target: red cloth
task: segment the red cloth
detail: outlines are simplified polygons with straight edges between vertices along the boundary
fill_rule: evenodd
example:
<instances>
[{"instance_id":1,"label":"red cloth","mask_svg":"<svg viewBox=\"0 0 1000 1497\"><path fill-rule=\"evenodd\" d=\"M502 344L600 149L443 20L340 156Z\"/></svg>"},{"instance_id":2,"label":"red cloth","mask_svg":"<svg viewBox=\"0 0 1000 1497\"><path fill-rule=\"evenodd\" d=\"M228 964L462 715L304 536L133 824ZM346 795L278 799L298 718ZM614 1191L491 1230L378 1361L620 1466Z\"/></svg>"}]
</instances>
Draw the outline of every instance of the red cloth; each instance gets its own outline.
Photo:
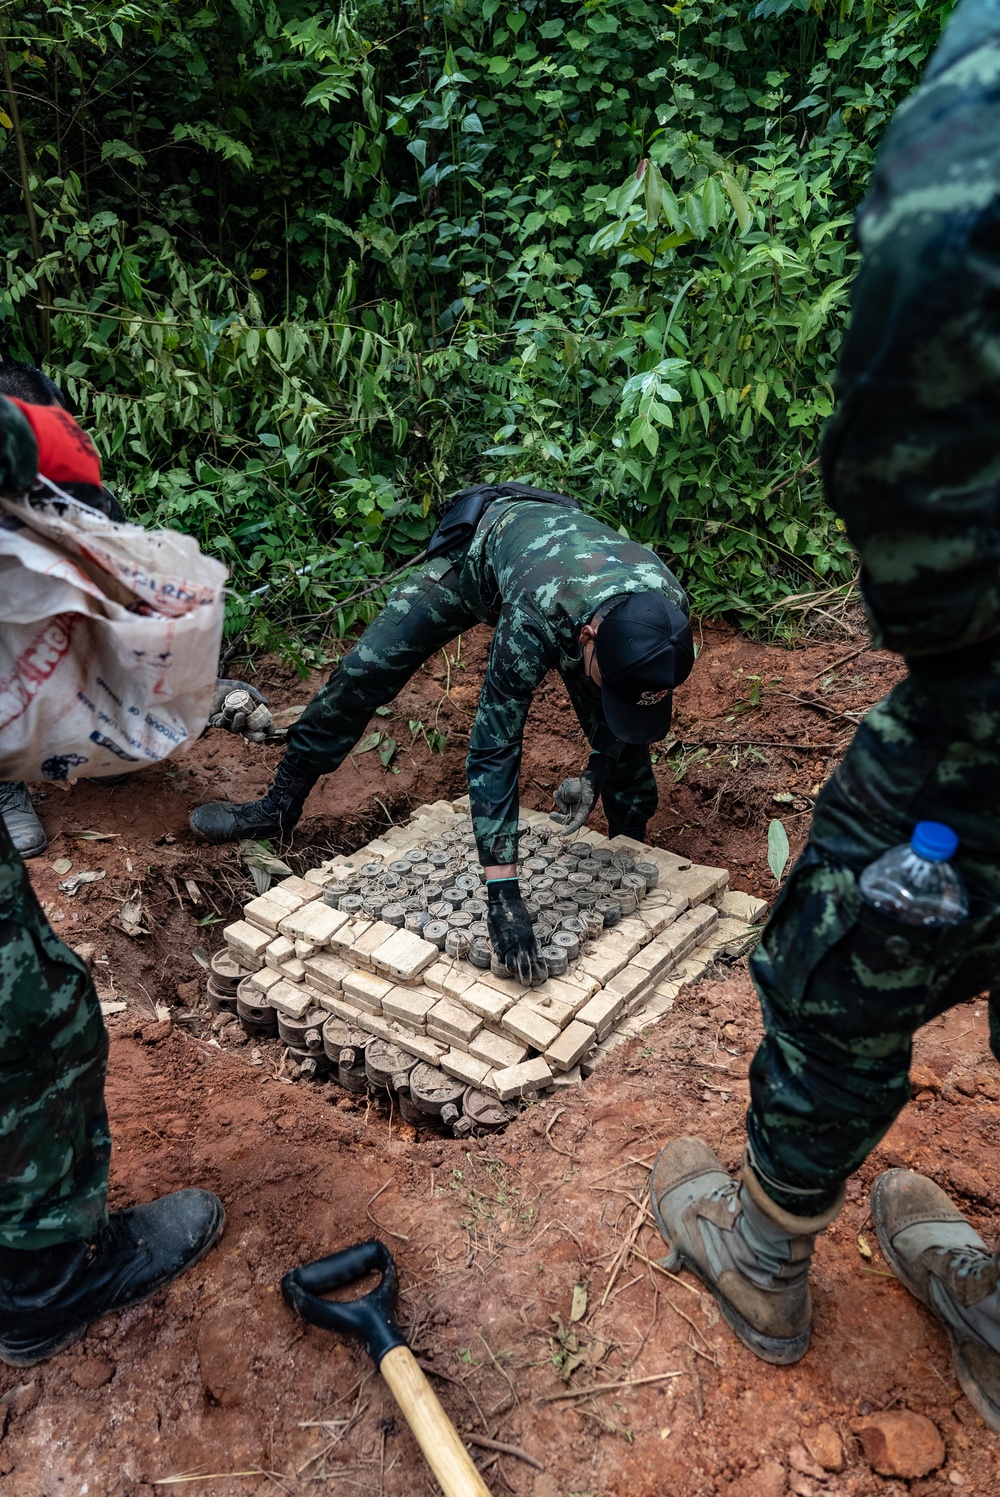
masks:
<instances>
[{"instance_id":1,"label":"red cloth","mask_svg":"<svg viewBox=\"0 0 1000 1497\"><path fill-rule=\"evenodd\" d=\"M56 484L79 483L101 486L101 469L99 456L90 438L67 412L59 405L45 406L27 403L13 397L8 397L20 409L32 428L38 447L38 473Z\"/></svg>"}]
</instances>

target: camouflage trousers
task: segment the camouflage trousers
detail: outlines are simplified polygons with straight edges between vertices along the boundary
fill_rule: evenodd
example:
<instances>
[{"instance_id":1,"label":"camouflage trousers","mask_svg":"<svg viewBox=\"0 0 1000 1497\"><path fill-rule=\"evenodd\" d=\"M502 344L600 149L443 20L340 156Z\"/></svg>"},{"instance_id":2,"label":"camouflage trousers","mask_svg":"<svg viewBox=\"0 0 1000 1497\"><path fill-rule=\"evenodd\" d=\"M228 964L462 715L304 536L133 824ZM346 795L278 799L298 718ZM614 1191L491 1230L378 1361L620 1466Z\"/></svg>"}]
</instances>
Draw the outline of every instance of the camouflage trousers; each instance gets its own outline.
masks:
<instances>
[{"instance_id":1,"label":"camouflage trousers","mask_svg":"<svg viewBox=\"0 0 1000 1497\"><path fill-rule=\"evenodd\" d=\"M336 770L359 740L376 708L392 701L415 672L442 647L482 621L466 604L459 591L459 565L445 555L427 562L394 588L386 603L291 728L287 740L288 754L296 764L307 764L324 774ZM625 746L603 787L602 800L612 833L642 837L647 821L657 807L657 788L647 747ZM581 670L563 677L585 736L593 744L600 729L607 734L597 698L590 699Z\"/></svg>"},{"instance_id":2,"label":"camouflage trousers","mask_svg":"<svg viewBox=\"0 0 1000 1497\"><path fill-rule=\"evenodd\" d=\"M25 867L0 819L0 1247L32 1250L92 1236L107 1220L106 1201L111 1144L104 1099L108 1039L94 987L85 963L56 937L33 894Z\"/></svg>"},{"instance_id":3,"label":"camouflage trousers","mask_svg":"<svg viewBox=\"0 0 1000 1497\"><path fill-rule=\"evenodd\" d=\"M1000 1057L1000 648L996 644L910 665L910 676L865 717L842 763L818 799L808 844L777 901L750 968L763 1011L766 1035L752 1063L748 1133L753 1166L773 1200L797 1215L815 1215L833 1202L838 1187L879 1142L911 1095L908 1080L912 1035L922 1025L964 999L988 992L990 1037L994 1054ZM961 841L956 860L969 891L970 917L958 926L929 931L900 924L861 903L857 875L887 849L908 841L917 820L940 820L955 829Z\"/></svg>"}]
</instances>

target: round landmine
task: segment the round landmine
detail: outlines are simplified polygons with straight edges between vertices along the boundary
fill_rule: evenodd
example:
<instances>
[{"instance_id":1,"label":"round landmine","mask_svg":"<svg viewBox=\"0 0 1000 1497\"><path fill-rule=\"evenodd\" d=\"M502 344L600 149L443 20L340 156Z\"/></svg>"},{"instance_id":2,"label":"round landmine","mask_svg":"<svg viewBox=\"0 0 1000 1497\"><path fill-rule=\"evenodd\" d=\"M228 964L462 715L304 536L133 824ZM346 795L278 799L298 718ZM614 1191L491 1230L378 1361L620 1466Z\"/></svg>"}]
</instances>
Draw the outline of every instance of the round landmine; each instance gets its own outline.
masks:
<instances>
[{"instance_id":1,"label":"round landmine","mask_svg":"<svg viewBox=\"0 0 1000 1497\"><path fill-rule=\"evenodd\" d=\"M220 990L213 976L209 976L206 986L208 1001L212 1011L235 1013L237 1005L237 997L228 993ZM240 985L247 980L242 978Z\"/></svg>"},{"instance_id":2,"label":"round landmine","mask_svg":"<svg viewBox=\"0 0 1000 1497\"><path fill-rule=\"evenodd\" d=\"M462 911L470 915L474 922L485 917L488 906L486 901L475 898L466 900L462 906Z\"/></svg>"},{"instance_id":3,"label":"round landmine","mask_svg":"<svg viewBox=\"0 0 1000 1497\"><path fill-rule=\"evenodd\" d=\"M552 891L557 901L573 900L575 896L577 886L570 883L568 878L554 883ZM589 880L585 882L589 885Z\"/></svg>"},{"instance_id":4,"label":"round landmine","mask_svg":"<svg viewBox=\"0 0 1000 1497\"><path fill-rule=\"evenodd\" d=\"M623 917L621 905L618 898L599 899L594 906L595 912L601 915L605 928L617 925Z\"/></svg>"},{"instance_id":5,"label":"round landmine","mask_svg":"<svg viewBox=\"0 0 1000 1497\"><path fill-rule=\"evenodd\" d=\"M576 899L561 899L556 901L552 907L552 915L559 921L569 916L574 916L578 915L580 906Z\"/></svg>"},{"instance_id":6,"label":"round landmine","mask_svg":"<svg viewBox=\"0 0 1000 1497\"><path fill-rule=\"evenodd\" d=\"M240 982L250 974L231 957L227 949L223 948L212 956L210 963L210 969L216 990L223 996L235 998Z\"/></svg>"},{"instance_id":7,"label":"round landmine","mask_svg":"<svg viewBox=\"0 0 1000 1497\"><path fill-rule=\"evenodd\" d=\"M428 848L427 855L427 861L434 869L442 869L446 867L450 860L450 854L442 848Z\"/></svg>"},{"instance_id":8,"label":"round landmine","mask_svg":"<svg viewBox=\"0 0 1000 1497\"><path fill-rule=\"evenodd\" d=\"M559 946L551 943L541 948L540 955L546 965L549 976L556 977L564 974L568 966L568 959L565 951Z\"/></svg>"},{"instance_id":9,"label":"round landmine","mask_svg":"<svg viewBox=\"0 0 1000 1497\"><path fill-rule=\"evenodd\" d=\"M489 939L489 931L488 922L484 919L473 921L473 925L469 927L470 933L474 939Z\"/></svg>"},{"instance_id":10,"label":"round landmine","mask_svg":"<svg viewBox=\"0 0 1000 1497\"><path fill-rule=\"evenodd\" d=\"M554 890L533 890L532 897L535 903L541 911L549 912L553 910L557 901L557 897Z\"/></svg>"},{"instance_id":11,"label":"round landmine","mask_svg":"<svg viewBox=\"0 0 1000 1497\"><path fill-rule=\"evenodd\" d=\"M497 1097L470 1086L464 1094L462 1115L452 1127L456 1136L494 1132L503 1127L512 1119L513 1113L504 1107Z\"/></svg>"},{"instance_id":12,"label":"round landmine","mask_svg":"<svg viewBox=\"0 0 1000 1497\"><path fill-rule=\"evenodd\" d=\"M534 894L551 893L554 887L555 881L549 875L537 876L531 880Z\"/></svg>"},{"instance_id":13,"label":"round landmine","mask_svg":"<svg viewBox=\"0 0 1000 1497\"><path fill-rule=\"evenodd\" d=\"M474 832L469 831L463 831L458 838L458 843L467 851L471 853L475 851L477 845Z\"/></svg>"},{"instance_id":14,"label":"round landmine","mask_svg":"<svg viewBox=\"0 0 1000 1497\"><path fill-rule=\"evenodd\" d=\"M490 970L492 955L492 947L487 939L479 938L473 940L468 955L468 960L477 968L481 970Z\"/></svg>"},{"instance_id":15,"label":"round landmine","mask_svg":"<svg viewBox=\"0 0 1000 1497\"><path fill-rule=\"evenodd\" d=\"M376 893L369 893L364 898L363 909L365 914L370 915L373 920L380 920L384 906L390 902L386 894Z\"/></svg>"},{"instance_id":16,"label":"round landmine","mask_svg":"<svg viewBox=\"0 0 1000 1497\"><path fill-rule=\"evenodd\" d=\"M591 848L591 859L598 864L605 868L610 865L614 856L613 850L610 846L604 845Z\"/></svg>"},{"instance_id":17,"label":"round landmine","mask_svg":"<svg viewBox=\"0 0 1000 1497\"><path fill-rule=\"evenodd\" d=\"M328 884L323 890L321 897L323 902L332 908L339 909L341 900L350 894L349 886L344 883Z\"/></svg>"},{"instance_id":18,"label":"round landmine","mask_svg":"<svg viewBox=\"0 0 1000 1497\"><path fill-rule=\"evenodd\" d=\"M469 930L463 929L450 929L446 937L444 948L445 954L453 958L461 959L467 958L472 950L473 938Z\"/></svg>"},{"instance_id":19,"label":"round landmine","mask_svg":"<svg viewBox=\"0 0 1000 1497\"><path fill-rule=\"evenodd\" d=\"M581 913L584 909L595 907L599 897L595 888L592 884L589 888L577 890L575 900Z\"/></svg>"},{"instance_id":20,"label":"round landmine","mask_svg":"<svg viewBox=\"0 0 1000 1497\"><path fill-rule=\"evenodd\" d=\"M529 897L523 901L525 909L532 922L536 919L541 912L541 907L533 898Z\"/></svg>"},{"instance_id":21,"label":"round landmine","mask_svg":"<svg viewBox=\"0 0 1000 1497\"><path fill-rule=\"evenodd\" d=\"M445 920L432 919L425 925L421 934L423 939L443 950L450 927Z\"/></svg>"},{"instance_id":22,"label":"round landmine","mask_svg":"<svg viewBox=\"0 0 1000 1497\"><path fill-rule=\"evenodd\" d=\"M423 894L419 893L413 893L408 895L400 901L404 910L407 914L414 913L426 913L427 909L427 902Z\"/></svg>"},{"instance_id":23,"label":"round landmine","mask_svg":"<svg viewBox=\"0 0 1000 1497\"><path fill-rule=\"evenodd\" d=\"M330 1072L332 1068L331 1062L321 1048L317 1050L311 1050L300 1047L288 1046L288 1058L299 1066L299 1078L305 1080L320 1080L325 1078Z\"/></svg>"},{"instance_id":24,"label":"round landmine","mask_svg":"<svg viewBox=\"0 0 1000 1497\"><path fill-rule=\"evenodd\" d=\"M469 873L464 873L457 876L455 880L455 887L465 892L466 895L473 893L479 888L479 880L473 875Z\"/></svg>"},{"instance_id":25,"label":"round landmine","mask_svg":"<svg viewBox=\"0 0 1000 1497\"><path fill-rule=\"evenodd\" d=\"M635 859L624 853L615 853L612 866L620 868L623 873L629 873L634 871L635 867Z\"/></svg>"},{"instance_id":26,"label":"round landmine","mask_svg":"<svg viewBox=\"0 0 1000 1497\"><path fill-rule=\"evenodd\" d=\"M453 885L444 890L441 899L453 909L459 909L467 896L467 891Z\"/></svg>"},{"instance_id":27,"label":"round landmine","mask_svg":"<svg viewBox=\"0 0 1000 1497\"><path fill-rule=\"evenodd\" d=\"M277 1020L276 1013L262 993L253 985L249 977L241 980L235 999L236 1012L256 1021L264 1022L270 1017L276 1028Z\"/></svg>"},{"instance_id":28,"label":"round landmine","mask_svg":"<svg viewBox=\"0 0 1000 1497\"><path fill-rule=\"evenodd\" d=\"M598 877L601 871L601 865L589 856L580 860L577 870L578 874L585 874L591 879Z\"/></svg>"},{"instance_id":29,"label":"round landmine","mask_svg":"<svg viewBox=\"0 0 1000 1497\"><path fill-rule=\"evenodd\" d=\"M447 918L446 922L450 930L457 930L468 931L473 923L473 916L463 909L453 910Z\"/></svg>"},{"instance_id":30,"label":"round landmine","mask_svg":"<svg viewBox=\"0 0 1000 1497\"><path fill-rule=\"evenodd\" d=\"M405 857L414 866L427 862L427 848L423 846L410 848Z\"/></svg>"},{"instance_id":31,"label":"round landmine","mask_svg":"<svg viewBox=\"0 0 1000 1497\"><path fill-rule=\"evenodd\" d=\"M364 898L361 894L351 893L343 897L340 901L338 907L340 911L352 917L360 916L364 909Z\"/></svg>"},{"instance_id":32,"label":"round landmine","mask_svg":"<svg viewBox=\"0 0 1000 1497\"><path fill-rule=\"evenodd\" d=\"M405 923L406 912L402 903L396 902L390 902L383 906L380 918L386 923L401 929Z\"/></svg>"},{"instance_id":33,"label":"round landmine","mask_svg":"<svg viewBox=\"0 0 1000 1497\"><path fill-rule=\"evenodd\" d=\"M501 978L511 980L514 975L508 969L504 961L493 951L490 964L490 970L493 975Z\"/></svg>"},{"instance_id":34,"label":"round landmine","mask_svg":"<svg viewBox=\"0 0 1000 1497\"><path fill-rule=\"evenodd\" d=\"M428 903L428 911L433 920L446 920L448 916L453 912L455 907L447 901L441 900L436 900Z\"/></svg>"},{"instance_id":35,"label":"round landmine","mask_svg":"<svg viewBox=\"0 0 1000 1497\"><path fill-rule=\"evenodd\" d=\"M336 1015L330 1015L325 1021L322 1031L322 1043L326 1054L334 1063L339 1063L343 1051L351 1048L362 1053L370 1039L364 1031L352 1028L350 1024Z\"/></svg>"},{"instance_id":36,"label":"round landmine","mask_svg":"<svg viewBox=\"0 0 1000 1497\"><path fill-rule=\"evenodd\" d=\"M623 875L620 891L631 890L635 893L637 903L646 895L647 887L642 875L636 872L631 872Z\"/></svg>"},{"instance_id":37,"label":"round landmine","mask_svg":"<svg viewBox=\"0 0 1000 1497\"><path fill-rule=\"evenodd\" d=\"M449 1077L440 1069L425 1062L419 1062L409 1074L409 1098L414 1108L426 1117L438 1118L447 1125L457 1120L466 1088L464 1084Z\"/></svg>"},{"instance_id":38,"label":"round landmine","mask_svg":"<svg viewBox=\"0 0 1000 1497\"><path fill-rule=\"evenodd\" d=\"M391 861L388 865L388 871L392 874L402 876L408 875L411 871L412 863L409 858L401 858Z\"/></svg>"},{"instance_id":39,"label":"round landmine","mask_svg":"<svg viewBox=\"0 0 1000 1497\"><path fill-rule=\"evenodd\" d=\"M421 934L424 928L430 921L430 916L426 910L418 909L408 911L405 917L404 928L414 934Z\"/></svg>"},{"instance_id":40,"label":"round landmine","mask_svg":"<svg viewBox=\"0 0 1000 1497\"><path fill-rule=\"evenodd\" d=\"M606 879L602 878L594 880L591 886L592 891L597 898L605 898L610 897L613 893L612 885Z\"/></svg>"},{"instance_id":41,"label":"round landmine","mask_svg":"<svg viewBox=\"0 0 1000 1497\"><path fill-rule=\"evenodd\" d=\"M555 927L548 919L539 919L533 926L536 942L539 947L548 943L550 938L554 931Z\"/></svg>"},{"instance_id":42,"label":"round landmine","mask_svg":"<svg viewBox=\"0 0 1000 1497\"><path fill-rule=\"evenodd\" d=\"M568 916L563 918L559 923L558 929L572 933L580 940L584 938L584 924L581 913L579 916Z\"/></svg>"},{"instance_id":43,"label":"round landmine","mask_svg":"<svg viewBox=\"0 0 1000 1497\"><path fill-rule=\"evenodd\" d=\"M599 881L602 885L605 884L612 889L612 893L617 890L620 886L623 875L623 871L613 864L606 869L602 871L602 877Z\"/></svg>"},{"instance_id":44,"label":"round landmine","mask_svg":"<svg viewBox=\"0 0 1000 1497\"><path fill-rule=\"evenodd\" d=\"M374 1038L365 1050L365 1065L368 1081L373 1088L382 1091L398 1091L405 1087L410 1073L416 1064L416 1059L389 1041Z\"/></svg>"},{"instance_id":45,"label":"round landmine","mask_svg":"<svg viewBox=\"0 0 1000 1497\"><path fill-rule=\"evenodd\" d=\"M580 955L580 940L579 935L561 928L552 935L550 945L558 947L565 952L568 961L575 961Z\"/></svg>"},{"instance_id":46,"label":"round landmine","mask_svg":"<svg viewBox=\"0 0 1000 1497\"><path fill-rule=\"evenodd\" d=\"M404 881L400 876L387 872L377 881L381 890L394 892L403 887Z\"/></svg>"},{"instance_id":47,"label":"round landmine","mask_svg":"<svg viewBox=\"0 0 1000 1497\"><path fill-rule=\"evenodd\" d=\"M296 1019L283 1014L279 1011L277 1015L278 1036L288 1045L306 1048L305 1038L307 1031L316 1030L319 1036L316 1048L322 1048L322 1028L327 1016L323 1010L314 1007L301 1018Z\"/></svg>"},{"instance_id":48,"label":"round landmine","mask_svg":"<svg viewBox=\"0 0 1000 1497\"><path fill-rule=\"evenodd\" d=\"M385 871L382 862L370 861L361 865L358 871L362 878L368 879L381 877Z\"/></svg>"},{"instance_id":49,"label":"round landmine","mask_svg":"<svg viewBox=\"0 0 1000 1497\"><path fill-rule=\"evenodd\" d=\"M268 1020L254 1020L238 1014L238 1022L244 1033L252 1040L274 1039L277 1035L276 1017L272 1009L272 1018Z\"/></svg>"},{"instance_id":50,"label":"round landmine","mask_svg":"<svg viewBox=\"0 0 1000 1497\"><path fill-rule=\"evenodd\" d=\"M545 875L548 865L544 859L536 855L532 855L524 859L520 866L528 875Z\"/></svg>"},{"instance_id":51,"label":"round landmine","mask_svg":"<svg viewBox=\"0 0 1000 1497\"><path fill-rule=\"evenodd\" d=\"M571 886L573 890L588 889L591 885L592 881L591 874L579 870L567 876L566 883ZM569 897L576 897L574 894Z\"/></svg>"},{"instance_id":52,"label":"round landmine","mask_svg":"<svg viewBox=\"0 0 1000 1497\"><path fill-rule=\"evenodd\" d=\"M615 897L623 917L631 915L637 910L639 903L639 898L635 890L623 887L616 891Z\"/></svg>"},{"instance_id":53,"label":"round landmine","mask_svg":"<svg viewBox=\"0 0 1000 1497\"><path fill-rule=\"evenodd\" d=\"M659 880L660 872L658 865L647 861L637 861L634 872L643 878L648 892L655 888Z\"/></svg>"},{"instance_id":54,"label":"round landmine","mask_svg":"<svg viewBox=\"0 0 1000 1497\"><path fill-rule=\"evenodd\" d=\"M603 913L599 910L595 900L595 907L587 909L582 909L579 918L582 929L583 939L594 939L600 934L604 927L604 920Z\"/></svg>"}]
</instances>

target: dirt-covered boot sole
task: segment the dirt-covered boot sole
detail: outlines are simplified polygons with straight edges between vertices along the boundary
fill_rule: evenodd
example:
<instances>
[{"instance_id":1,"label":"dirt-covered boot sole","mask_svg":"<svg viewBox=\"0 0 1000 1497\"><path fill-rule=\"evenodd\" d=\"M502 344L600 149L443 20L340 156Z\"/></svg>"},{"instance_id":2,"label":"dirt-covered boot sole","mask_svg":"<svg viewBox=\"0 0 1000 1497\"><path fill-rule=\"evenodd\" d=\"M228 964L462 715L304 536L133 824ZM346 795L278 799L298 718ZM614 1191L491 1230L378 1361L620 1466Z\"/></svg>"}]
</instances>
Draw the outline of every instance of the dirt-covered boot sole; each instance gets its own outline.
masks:
<instances>
[{"instance_id":1,"label":"dirt-covered boot sole","mask_svg":"<svg viewBox=\"0 0 1000 1497\"><path fill-rule=\"evenodd\" d=\"M672 1240L660 1210L654 1187L655 1165L650 1184L650 1196L651 1208L661 1234L671 1250L662 1263L670 1272L686 1266L713 1295L727 1323L742 1342L761 1359L773 1365L788 1365L796 1363L805 1355L810 1342L811 1326L797 1336L789 1338L770 1337L755 1329L731 1303L696 1261Z\"/></svg>"},{"instance_id":2,"label":"dirt-covered boot sole","mask_svg":"<svg viewBox=\"0 0 1000 1497\"><path fill-rule=\"evenodd\" d=\"M888 1235L884 1233L878 1210L878 1199L885 1184L885 1176L880 1176L873 1187L871 1196L873 1217L879 1246L884 1258L901 1283L938 1321L947 1333L951 1344L954 1368L962 1390L987 1425L1000 1434L1000 1407L989 1398L978 1381L951 1326L921 1294L915 1282L909 1276L903 1263L894 1251Z\"/></svg>"}]
</instances>

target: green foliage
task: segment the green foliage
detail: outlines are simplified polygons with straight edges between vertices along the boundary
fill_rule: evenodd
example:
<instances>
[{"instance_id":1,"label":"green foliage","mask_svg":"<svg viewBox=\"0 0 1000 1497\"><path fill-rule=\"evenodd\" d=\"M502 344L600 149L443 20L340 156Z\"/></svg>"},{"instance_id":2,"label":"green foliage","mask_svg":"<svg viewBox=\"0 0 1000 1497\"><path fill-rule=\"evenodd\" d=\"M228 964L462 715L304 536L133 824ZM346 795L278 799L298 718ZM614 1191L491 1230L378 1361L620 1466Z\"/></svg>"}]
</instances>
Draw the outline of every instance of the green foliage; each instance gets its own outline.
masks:
<instances>
[{"instance_id":1,"label":"green foliage","mask_svg":"<svg viewBox=\"0 0 1000 1497\"><path fill-rule=\"evenodd\" d=\"M15 105L0 122L5 169L21 186L20 212L4 222L0 333L11 354L43 354L99 440L109 474L141 517L191 530L234 574L228 627L262 645L284 642L305 664L316 636L348 629L380 600L355 596L421 548L440 498L468 481L504 476L564 487L674 563L700 610L758 620L784 595L849 580L850 549L822 501L813 464L819 427L833 405L832 379L855 259L849 228L882 129L938 36L947 5L908 0L892 9L873 0L763 0L753 9L703 0L667 7L644 0L417 0L310 7L301 0L151 0L89 4L9 5L2 16Z\"/></svg>"}]
</instances>

